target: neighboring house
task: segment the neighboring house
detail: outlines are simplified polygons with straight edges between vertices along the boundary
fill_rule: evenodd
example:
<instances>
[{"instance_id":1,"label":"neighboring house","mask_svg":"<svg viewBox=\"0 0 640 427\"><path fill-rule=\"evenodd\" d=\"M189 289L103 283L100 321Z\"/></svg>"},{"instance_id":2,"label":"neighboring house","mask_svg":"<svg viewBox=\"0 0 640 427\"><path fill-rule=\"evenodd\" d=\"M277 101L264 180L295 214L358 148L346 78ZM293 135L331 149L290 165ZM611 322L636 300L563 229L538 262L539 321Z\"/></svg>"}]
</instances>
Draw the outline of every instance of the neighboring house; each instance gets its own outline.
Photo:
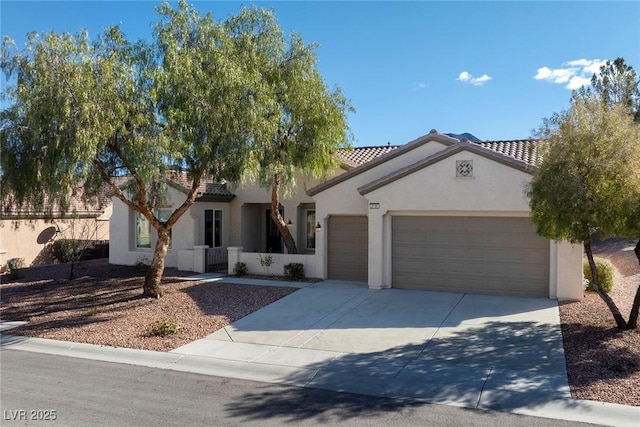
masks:
<instances>
[{"instance_id":1,"label":"neighboring house","mask_svg":"<svg viewBox=\"0 0 640 427\"><path fill-rule=\"evenodd\" d=\"M89 205L85 204L78 195L71 199L68 212L63 215L60 211L55 209L50 213L35 211L27 207L20 209L11 208L0 212L0 265L4 266L8 260L15 258L23 258L25 267L48 264L53 262L50 251L47 250L49 244L58 239L64 238L97 241L109 241L109 220L112 208L110 198L102 197L94 203Z\"/></svg>"},{"instance_id":2,"label":"neighboring house","mask_svg":"<svg viewBox=\"0 0 640 427\"><path fill-rule=\"evenodd\" d=\"M334 176L323 182L299 180L295 192L282 202L284 219L291 222L292 234L302 252L306 253L305 270L310 277L368 282L371 288L401 288L578 299L582 297L582 247L564 242L555 242L539 237L529 219L530 211L525 189L538 160L536 141L528 140L487 142L462 141L432 131L427 135L401 146L360 147L342 155L343 167L335 171ZM252 184L234 188L209 183L203 185L200 197L173 228L173 241L166 265L199 271L201 244L230 250L230 262L251 260L258 257L241 252L282 252L281 239L269 220L270 192ZM111 220L111 263L130 264L153 255L153 234L143 220L115 198ZM186 187L173 179L169 199L172 210L183 200Z\"/></svg>"}]
</instances>

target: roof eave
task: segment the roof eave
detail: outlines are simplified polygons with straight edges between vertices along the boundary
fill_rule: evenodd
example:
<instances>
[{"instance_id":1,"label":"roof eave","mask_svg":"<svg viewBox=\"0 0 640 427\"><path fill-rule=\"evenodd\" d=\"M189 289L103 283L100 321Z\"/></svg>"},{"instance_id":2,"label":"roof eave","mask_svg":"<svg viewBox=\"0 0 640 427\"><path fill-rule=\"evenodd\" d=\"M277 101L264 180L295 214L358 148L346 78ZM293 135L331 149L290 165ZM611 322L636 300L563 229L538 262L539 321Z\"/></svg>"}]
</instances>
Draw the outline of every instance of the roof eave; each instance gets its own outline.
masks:
<instances>
[{"instance_id":1,"label":"roof eave","mask_svg":"<svg viewBox=\"0 0 640 427\"><path fill-rule=\"evenodd\" d=\"M204 194L200 196L198 196L195 200L195 202L225 202L227 203L232 201L236 196L235 194L229 195L208 194Z\"/></svg>"}]
</instances>

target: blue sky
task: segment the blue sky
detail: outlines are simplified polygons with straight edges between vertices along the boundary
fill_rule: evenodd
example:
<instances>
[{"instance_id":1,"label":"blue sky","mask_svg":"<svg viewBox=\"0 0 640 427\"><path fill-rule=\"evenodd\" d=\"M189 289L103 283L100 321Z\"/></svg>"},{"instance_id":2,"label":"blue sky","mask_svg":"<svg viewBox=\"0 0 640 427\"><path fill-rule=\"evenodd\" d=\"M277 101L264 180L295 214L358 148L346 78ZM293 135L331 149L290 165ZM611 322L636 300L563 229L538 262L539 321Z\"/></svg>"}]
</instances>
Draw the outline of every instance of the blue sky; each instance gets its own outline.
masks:
<instances>
[{"instance_id":1,"label":"blue sky","mask_svg":"<svg viewBox=\"0 0 640 427\"><path fill-rule=\"evenodd\" d=\"M603 60L624 57L627 63L640 72L640 2L519 2L416 2L390 2L330 1L316 2L228 1L192 1L201 12L212 12L215 18L222 19L250 4L274 10L281 27L287 32L296 31L308 43L318 43L318 66L328 85L341 87L357 111L348 117L356 146L403 144L435 129L441 132L469 132L484 140L528 138L545 117L566 108L573 88L585 82ZM93 37L109 25L120 23L130 39L151 37L151 23L158 21L154 8L158 1L1 1L0 6L2 36L8 35L22 45L27 31L66 31L74 33L85 27Z\"/></svg>"}]
</instances>

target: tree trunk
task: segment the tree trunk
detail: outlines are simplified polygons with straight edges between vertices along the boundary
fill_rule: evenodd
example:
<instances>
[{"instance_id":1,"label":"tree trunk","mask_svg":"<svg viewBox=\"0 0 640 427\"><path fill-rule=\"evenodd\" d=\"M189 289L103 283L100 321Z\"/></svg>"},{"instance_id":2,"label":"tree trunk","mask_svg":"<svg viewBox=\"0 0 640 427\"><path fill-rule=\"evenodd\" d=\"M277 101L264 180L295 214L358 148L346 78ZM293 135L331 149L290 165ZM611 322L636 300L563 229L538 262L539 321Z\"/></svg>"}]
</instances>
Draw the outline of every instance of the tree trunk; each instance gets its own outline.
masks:
<instances>
[{"instance_id":1,"label":"tree trunk","mask_svg":"<svg viewBox=\"0 0 640 427\"><path fill-rule=\"evenodd\" d=\"M279 206L279 200L280 178L279 174L274 174L274 178L272 186L271 203L271 217L282 236L288 254L297 254L297 249L295 241L292 236L289 229L286 225L284 219L280 213Z\"/></svg>"},{"instance_id":2,"label":"tree trunk","mask_svg":"<svg viewBox=\"0 0 640 427\"><path fill-rule=\"evenodd\" d=\"M161 286L161 281L164 269L166 256L170 243L170 229L167 229L165 225L156 230L157 232L157 240L152 261L145 278L145 282L143 288L143 297L158 298L163 297L163 290Z\"/></svg>"},{"instance_id":3,"label":"tree trunk","mask_svg":"<svg viewBox=\"0 0 640 427\"><path fill-rule=\"evenodd\" d=\"M640 309L640 284L636 292L636 293L630 314L628 324L628 329L637 329L638 325L638 317ZM640 266L640 238L635 247L634 252L638 260Z\"/></svg>"},{"instance_id":4,"label":"tree trunk","mask_svg":"<svg viewBox=\"0 0 640 427\"><path fill-rule=\"evenodd\" d=\"M608 294L601 289L596 266L593 256L590 239L584 242L584 248L587 255L592 277L592 285L595 290L609 308L613 316L618 328L623 330L628 328L627 324L615 303Z\"/></svg>"}]
</instances>

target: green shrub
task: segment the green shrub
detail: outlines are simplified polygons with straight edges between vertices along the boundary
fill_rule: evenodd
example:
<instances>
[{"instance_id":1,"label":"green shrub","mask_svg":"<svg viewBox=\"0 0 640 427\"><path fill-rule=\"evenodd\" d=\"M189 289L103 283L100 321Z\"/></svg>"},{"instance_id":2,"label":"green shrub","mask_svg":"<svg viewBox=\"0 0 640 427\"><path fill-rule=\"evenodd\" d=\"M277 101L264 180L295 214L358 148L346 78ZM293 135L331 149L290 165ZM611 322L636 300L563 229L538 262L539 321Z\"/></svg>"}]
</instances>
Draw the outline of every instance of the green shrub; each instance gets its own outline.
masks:
<instances>
[{"instance_id":1,"label":"green shrub","mask_svg":"<svg viewBox=\"0 0 640 427\"><path fill-rule=\"evenodd\" d=\"M246 263L242 262L236 262L233 269L234 275L239 276L243 276L247 274L248 272L248 268Z\"/></svg>"},{"instance_id":2,"label":"green shrub","mask_svg":"<svg viewBox=\"0 0 640 427\"><path fill-rule=\"evenodd\" d=\"M73 261L78 245L76 241L72 239L61 239L54 241L51 245L51 250L53 258L60 263L65 263Z\"/></svg>"},{"instance_id":3,"label":"green shrub","mask_svg":"<svg viewBox=\"0 0 640 427\"><path fill-rule=\"evenodd\" d=\"M613 289L614 285L614 267L609 260L601 258L594 258L600 283L601 289L607 293ZM583 273L585 278L588 282L587 290L592 291L594 290L592 286L592 276L588 260L584 260L583 265Z\"/></svg>"},{"instance_id":4,"label":"green shrub","mask_svg":"<svg viewBox=\"0 0 640 427\"><path fill-rule=\"evenodd\" d=\"M174 320L170 318L165 319L156 321L151 326L150 336L159 336L164 337L178 333L180 329L180 327Z\"/></svg>"},{"instance_id":5,"label":"green shrub","mask_svg":"<svg viewBox=\"0 0 640 427\"><path fill-rule=\"evenodd\" d=\"M288 280L296 281L303 280L305 277L304 268L303 264L299 263L289 263L284 266L284 277Z\"/></svg>"}]
</instances>

